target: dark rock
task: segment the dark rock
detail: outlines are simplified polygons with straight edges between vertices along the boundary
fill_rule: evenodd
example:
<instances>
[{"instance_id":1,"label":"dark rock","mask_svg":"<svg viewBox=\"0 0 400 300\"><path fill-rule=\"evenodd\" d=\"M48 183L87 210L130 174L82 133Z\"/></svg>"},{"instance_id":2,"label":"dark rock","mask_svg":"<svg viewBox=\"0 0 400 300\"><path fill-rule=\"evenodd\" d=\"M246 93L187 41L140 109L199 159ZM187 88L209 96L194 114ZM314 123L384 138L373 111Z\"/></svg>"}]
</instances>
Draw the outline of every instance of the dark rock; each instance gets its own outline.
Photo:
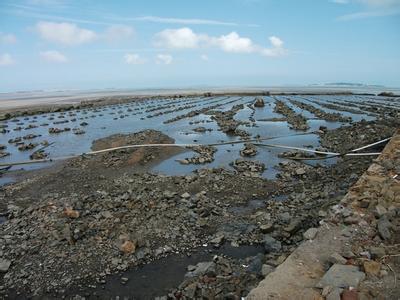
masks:
<instances>
[{"instance_id":1,"label":"dark rock","mask_svg":"<svg viewBox=\"0 0 400 300\"><path fill-rule=\"evenodd\" d=\"M390 240L392 235L391 234L390 230L392 225L391 224L386 216L382 216L378 221L377 227L380 237L385 240Z\"/></svg>"},{"instance_id":2,"label":"dark rock","mask_svg":"<svg viewBox=\"0 0 400 300\"><path fill-rule=\"evenodd\" d=\"M282 247L281 242L277 240L270 235L268 235L268 234L264 236L263 242L266 253L275 253L281 251Z\"/></svg>"},{"instance_id":3,"label":"dark rock","mask_svg":"<svg viewBox=\"0 0 400 300\"><path fill-rule=\"evenodd\" d=\"M265 104L263 98L257 97L259 98L256 98L254 103L254 107L256 107L260 108L265 106Z\"/></svg>"}]
</instances>

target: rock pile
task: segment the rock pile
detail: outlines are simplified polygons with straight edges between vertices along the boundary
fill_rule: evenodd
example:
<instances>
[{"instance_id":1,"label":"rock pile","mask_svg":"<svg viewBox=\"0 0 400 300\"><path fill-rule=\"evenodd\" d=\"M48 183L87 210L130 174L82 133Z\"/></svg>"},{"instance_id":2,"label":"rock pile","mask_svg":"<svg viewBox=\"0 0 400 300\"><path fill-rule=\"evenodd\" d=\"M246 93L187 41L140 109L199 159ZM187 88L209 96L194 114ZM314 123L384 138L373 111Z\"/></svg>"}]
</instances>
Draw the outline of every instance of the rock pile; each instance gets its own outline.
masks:
<instances>
[{"instance_id":1,"label":"rock pile","mask_svg":"<svg viewBox=\"0 0 400 300\"><path fill-rule=\"evenodd\" d=\"M240 155L244 157L255 156L257 153L257 149L255 145L250 143L247 143L243 146L245 147L241 150L240 151Z\"/></svg>"},{"instance_id":2,"label":"rock pile","mask_svg":"<svg viewBox=\"0 0 400 300\"><path fill-rule=\"evenodd\" d=\"M188 149L190 149L194 151L199 154L190 158L186 158L178 161L182 164L205 164L210 163L215 160L214 159L214 154L217 150L217 148L210 146L197 146L193 147L188 147Z\"/></svg>"},{"instance_id":3,"label":"rock pile","mask_svg":"<svg viewBox=\"0 0 400 300\"><path fill-rule=\"evenodd\" d=\"M63 129L61 128L49 128L48 131L50 134L58 134L64 132L70 131L71 129L67 127L64 128Z\"/></svg>"},{"instance_id":4,"label":"rock pile","mask_svg":"<svg viewBox=\"0 0 400 300\"><path fill-rule=\"evenodd\" d=\"M261 162L242 159L238 159L231 163L231 165L237 172L242 173L242 175L251 177L258 176L259 176L264 172L265 168L265 164L261 163Z\"/></svg>"},{"instance_id":5,"label":"rock pile","mask_svg":"<svg viewBox=\"0 0 400 300\"><path fill-rule=\"evenodd\" d=\"M274 112L284 115L287 119L287 121L292 127L293 128L297 130L305 130L309 129L306 118L300 114L298 114L292 109L288 106L282 101L278 100L275 100L275 105Z\"/></svg>"},{"instance_id":6,"label":"rock pile","mask_svg":"<svg viewBox=\"0 0 400 300\"><path fill-rule=\"evenodd\" d=\"M325 112L322 110L317 108L312 105L305 103L301 101L290 99L290 102L295 105L302 109L306 110L312 113L317 117L328 121L337 122L351 122L353 118L349 117L345 117L343 116L339 113L329 113Z\"/></svg>"}]
</instances>

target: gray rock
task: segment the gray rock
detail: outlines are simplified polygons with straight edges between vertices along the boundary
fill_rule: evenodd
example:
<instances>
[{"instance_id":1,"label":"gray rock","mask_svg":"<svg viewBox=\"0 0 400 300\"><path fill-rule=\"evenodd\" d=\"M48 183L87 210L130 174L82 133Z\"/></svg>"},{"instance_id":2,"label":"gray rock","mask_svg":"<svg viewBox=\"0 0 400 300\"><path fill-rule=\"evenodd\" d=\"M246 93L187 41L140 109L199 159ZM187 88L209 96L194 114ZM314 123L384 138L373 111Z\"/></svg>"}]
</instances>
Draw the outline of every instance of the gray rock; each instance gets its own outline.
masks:
<instances>
[{"instance_id":1,"label":"gray rock","mask_svg":"<svg viewBox=\"0 0 400 300\"><path fill-rule=\"evenodd\" d=\"M195 298L195 294L197 289L197 283L195 282L193 283L188 285L185 289L185 296L186 296L190 299L191 299Z\"/></svg>"},{"instance_id":2,"label":"gray rock","mask_svg":"<svg viewBox=\"0 0 400 300\"><path fill-rule=\"evenodd\" d=\"M202 262L198 263L195 267L191 266L188 267L189 270L193 270L185 274L186 277L192 277L208 274L212 275L212 273L215 273L215 263L211 261L212 262Z\"/></svg>"},{"instance_id":3,"label":"gray rock","mask_svg":"<svg viewBox=\"0 0 400 300\"><path fill-rule=\"evenodd\" d=\"M266 252L269 253L279 252L282 248L281 242L279 241L278 241L270 235L265 235L264 238L264 247Z\"/></svg>"},{"instance_id":4,"label":"gray rock","mask_svg":"<svg viewBox=\"0 0 400 300\"><path fill-rule=\"evenodd\" d=\"M335 252L333 254L332 253L328 259L329 262L333 264L344 264L342 265L346 264L347 260L342 256L339 253Z\"/></svg>"},{"instance_id":5,"label":"gray rock","mask_svg":"<svg viewBox=\"0 0 400 300\"><path fill-rule=\"evenodd\" d=\"M296 232L300 229L301 223L302 222L300 218L297 218L293 220L289 223L289 225L284 228L285 231L290 233L292 234Z\"/></svg>"},{"instance_id":6,"label":"gray rock","mask_svg":"<svg viewBox=\"0 0 400 300\"><path fill-rule=\"evenodd\" d=\"M262 265L262 267L261 272L263 276L266 276L274 271L276 269L272 266L267 264L266 264Z\"/></svg>"},{"instance_id":7,"label":"gray rock","mask_svg":"<svg viewBox=\"0 0 400 300\"><path fill-rule=\"evenodd\" d=\"M190 198L190 194L187 192L184 193L180 196L185 199L186 199Z\"/></svg>"},{"instance_id":8,"label":"gray rock","mask_svg":"<svg viewBox=\"0 0 400 300\"><path fill-rule=\"evenodd\" d=\"M285 212L283 213L282 213L278 215L278 220L279 218L282 222L287 223L290 221L291 217L289 213L290 212Z\"/></svg>"},{"instance_id":9,"label":"gray rock","mask_svg":"<svg viewBox=\"0 0 400 300\"><path fill-rule=\"evenodd\" d=\"M210 239L210 243L214 245L215 246L220 246L224 240L224 234L222 233L217 233L215 237L211 241Z\"/></svg>"},{"instance_id":10,"label":"gray rock","mask_svg":"<svg viewBox=\"0 0 400 300\"><path fill-rule=\"evenodd\" d=\"M390 240L391 238L391 231L390 233L391 224L387 218L386 216L382 216L378 221L377 227L380 237L385 240Z\"/></svg>"},{"instance_id":11,"label":"gray rock","mask_svg":"<svg viewBox=\"0 0 400 300\"><path fill-rule=\"evenodd\" d=\"M344 289L338 288L333 288L333 290L326 296L326 300L341 300L341 294L343 290Z\"/></svg>"},{"instance_id":12,"label":"gray rock","mask_svg":"<svg viewBox=\"0 0 400 300\"><path fill-rule=\"evenodd\" d=\"M359 283L365 278L365 274L362 272L360 272L356 266L345 265L335 264L325 273L321 280L317 283L316 287L320 288L324 288L326 286L331 286L339 288L358 287Z\"/></svg>"},{"instance_id":13,"label":"gray rock","mask_svg":"<svg viewBox=\"0 0 400 300\"><path fill-rule=\"evenodd\" d=\"M386 214L387 213L387 209L383 206L379 204L376 207L376 214L380 217Z\"/></svg>"},{"instance_id":14,"label":"gray rock","mask_svg":"<svg viewBox=\"0 0 400 300\"><path fill-rule=\"evenodd\" d=\"M327 295L333 291L333 287L329 286L327 286L323 288L321 294L323 297L327 297Z\"/></svg>"},{"instance_id":15,"label":"gray rock","mask_svg":"<svg viewBox=\"0 0 400 300\"><path fill-rule=\"evenodd\" d=\"M11 264L11 261L6 259L0 259L0 272L5 273L7 272Z\"/></svg>"},{"instance_id":16,"label":"gray rock","mask_svg":"<svg viewBox=\"0 0 400 300\"><path fill-rule=\"evenodd\" d=\"M253 258L252 258L248 266L247 271L260 275L262 274L262 265L263 267L262 260L262 255L258 256L257 256Z\"/></svg>"},{"instance_id":17,"label":"gray rock","mask_svg":"<svg viewBox=\"0 0 400 300\"><path fill-rule=\"evenodd\" d=\"M318 229L316 228L310 228L305 232L303 234L304 239L309 240L313 240L316 236L318 232Z\"/></svg>"},{"instance_id":18,"label":"gray rock","mask_svg":"<svg viewBox=\"0 0 400 300\"><path fill-rule=\"evenodd\" d=\"M376 247L372 246L369 251L370 251L371 256L374 260L376 258L380 258L385 255L386 255L386 252L384 248L382 247Z\"/></svg>"}]
</instances>

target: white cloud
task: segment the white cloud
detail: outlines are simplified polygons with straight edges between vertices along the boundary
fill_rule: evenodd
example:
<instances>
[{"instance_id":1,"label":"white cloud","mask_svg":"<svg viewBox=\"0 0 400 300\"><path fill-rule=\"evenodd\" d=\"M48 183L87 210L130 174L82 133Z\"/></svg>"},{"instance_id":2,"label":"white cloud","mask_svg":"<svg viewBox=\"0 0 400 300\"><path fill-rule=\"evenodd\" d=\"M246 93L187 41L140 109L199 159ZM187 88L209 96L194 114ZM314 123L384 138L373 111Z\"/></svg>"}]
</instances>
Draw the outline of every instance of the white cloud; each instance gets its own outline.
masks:
<instances>
[{"instance_id":1,"label":"white cloud","mask_svg":"<svg viewBox=\"0 0 400 300\"><path fill-rule=\"evenodd\" d=\"M0 44L13 44L17 42L17 39L15 35L13 34L9 34L1 33L0 31Z\"/></svg>"},{"instance_id":2,"label":"white cloud","mask_svg":"<svg viewBox=\"0 0 400 300\"><path fill-rule=\"evenodd\" d=\"M227 22L215 20L203 19L196 19L174 18L167 18L155 16L144 16L142 17L131 18L128 20L141 21L145 21L159 23L172 24L193 25L212 25L233 26L239 26L239 24L237 23L231 22Z\"/></svg>"},{"instance_id":3,"label":"white cloud","mask_svg":"<svg viewBox=\"0 0 400 300\"><path fill-rule=\"evenodd\" d=\"M11 55L7 53L3 53L5 54L0 54L0 66L6 66L14 64L15 62Z\"/></svg>"},{"instance_id":4,"label":"white cloud","mask_svg":"<svg viewBox=\"0 0 400 300\"><path fill-rule=\"evenodd\" d=\"M266 56L279 56L284 55L288 52L283 46L283 41L279 38L275 36L271 36L269 39L271 43L272 47L266 48L256 44L249 38L240 36L237 32L232 32L228 34L217 37L208 36L207 34L199 34L187 27L177 29L167 29L162 31L155 35L155 46L171 49L193 49L209 47L216 47L225 52L234 53L257 53Z\"/></svg>"},{"instance_id":5,"label":"white cloud","mask_svg":"<svg viewBox=\"0 0 400 300\"><path fill-rule=\"evenodd\" d=\"M261 49L261 54L265 56L271 57L275 57L282 56L286 55L288 52L283 46L283 41L279 38L275 36L270 36L269 39L272 46L271 48L265 48Z\"/></svg>"},{"instance_id":6,"label":"white cloud","mask_svg":"<svg viewBox=\"0 0 400 300\"><path fill-rule=\"evenodd\" d=\"M330 0L330 2L338 4L348 4L352 2L371 7L380 7L378 8L387 7L391 7L396 6L400 4L400 0Z\"/></svg>"},{"instance_id":7,"label":"white cloud","mask_svg":"<svg viewBox=\"0 0 400 300\"><path fill-rule=\"evenodd\" d=\"M195 33L188 27L184 27L179 29L167 29L160 32L156 34L155 39L155 46L162 47L172 49L199 48L201 41L208 41L208 36L204 35L200 35Z\"/></svg>"},{"instance_id":8,"label":"white cloud","mask_svg":"<svg viewBox=\"0 0 400 300\"><path fill-rule=\"evenodd\" d=\"M68 61L68 60L66 57L66 56L59 52L54 50L47 50L49 51L40 52L40 56L45 60L49 62L64 63Z\"/></svg>"},{"instance_id":9,"label":"white cloud","mask_svg":"<svg viewBox=\"0 0 400 300\"><path fill-rule=\"evenodd\" d=\"M203 54L199 57L204 61L208 61L209 59L209 57L205 54Z\"/></svg>"},{"instance_id":10,"label":"white cloud","mask_svg":"<svg viewBox=\"0 0 400 300\"><path fill-rule=\"evenodd\" d=\"M41 21L37 23L35 28L38 33L42 39L53 42L66 45L76 45L86 43L93 41L97 38L97 34L90 30L78 27L76 24L63 22L62 23L58 23Z\"/></svg>"},{"instance_id":11,"label":"white cloud","mask_svg":"<svg viewBox=\"0 0 400 300\"><path fill-rule=\"evenodd\" d=\"M59 6L64 5L66 1L64 0L27 0L27 3L31 5L46 6Z\"/></svg>"},{"instance_id":12,"label":"white cloud","mask_svg":"<svg viewBox=\"0 0 400 300\"><path fill-rule=\"evenodd\" d=\"M348 21L373 17L381 17L400 14L400 8L399 10L393 11L384 10L370 11L362 11L354 13L343 15L338 17L337 20L340 21Z\"/></svg>"},{"instance_id":13,"label":"white cloud","mask_svg":"<svg viewBox=\"0 0 400 300\"><path fill-rule=\"evenodd\" d=\"M362 10L352 13L344 15L338 17L337 20L342 21L346 21L365 18L374 17L380 17L394 15L400 15L400 0L348 0L344 3L349 3L351 2L355 4L359 4L362 8ZM342 0L334 0L335 3L341 3Z\"/></svg>"},{"instance_id":14,"label":"white cloud","mask_svg":"<svg viewBox=\"0 0 400 300\"><path fill-rule=\"evenodd\" d=\"M134 30L132 27L124 25L113 25L109 27L105 31L104 35L107 40L112 42L126 39L134 35Z\"/></svg>"},{"instance_id":15,"label":"white cloud","mask_svg":"<svg viewBox=\"0 0 400 300\"><path fill-rule=\"evenodd\" d=\"M279 38L275 36L271 36L269 39L271 43L275 48L279 48L283 46L283 41Z\"/></svg>"},{"instance_id":16,"label":"white cloud","mask_svg":"<svg viewBox=\"0 0 400 300\"><path fill-rule=\"evenodd\" d=\"M400 0L357 0L357 2L358 2L365 5L373 7L391 7L400 5Z\"/></svg>"},{"instance_id":17,"label":"white cloud","mask_svg":"<svg viewBox=\"0 0 400 300\"><path fill-rule=\"evenodd\" d=\"M349 0L331 0L330 2L338 4L348 4L349 2Z\"/></svg>"},{"instance_id":18,"label":"white cloud","mask_svg":"<svg viewBox=\"0 0 400 300\"><path fill-rule=\"evenodd\" d=\"M164 64L168 65L172 63L173 59L173 57L171 55L167 54L158 54L156 58L156 63L159 64Z\"/></svg>"},{"instance_id":19,"label":"white cloud","mask_svg":"<svg viewBox=\"0 0 400 300\"><path fill-rule=\"evenodd\" d=\"M127 53L124 57L125 62L128 64L136 65L140 64L144 64L146 61L145 59L141 58L139 54Z\"/></svg>"},{"instance_id":20,"label":"white cloud","mask_svg":"<svg viewBox=\"0 0 400 300\"><path fill-rule=\"evenodd\" d=\"M221 37L212 39L212 43L214 43L219 46L222 50L226 52L239 53L250 53L255 52L256 47L253 43L251 39L247 38L241 37L235 32L232 32L227 35L222 35Z\"/></svg>"}]
</instances>

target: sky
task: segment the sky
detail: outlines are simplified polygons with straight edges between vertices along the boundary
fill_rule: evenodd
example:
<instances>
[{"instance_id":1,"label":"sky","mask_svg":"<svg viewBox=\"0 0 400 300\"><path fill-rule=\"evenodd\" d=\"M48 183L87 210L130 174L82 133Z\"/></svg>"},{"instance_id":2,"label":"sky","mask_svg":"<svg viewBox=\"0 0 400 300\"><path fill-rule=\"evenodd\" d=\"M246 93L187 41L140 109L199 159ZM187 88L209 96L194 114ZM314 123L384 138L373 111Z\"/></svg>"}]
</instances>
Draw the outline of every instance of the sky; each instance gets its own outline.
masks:
<instances>
[{"instance_id":1,"label":"sky","mask_svg":"<svg viewBox=\"0 0 400 300\"><path fill-rule=\"evenodd\" d=\"M390 87L400 87L400 0L203 0L199 1L177 0L116 1L94 0L0 0L0 92L31 90L131 88L177 88L219 86L278 86L320 84L336 82L347 82L383 85Z\"/></svg>"}]
</instances>

